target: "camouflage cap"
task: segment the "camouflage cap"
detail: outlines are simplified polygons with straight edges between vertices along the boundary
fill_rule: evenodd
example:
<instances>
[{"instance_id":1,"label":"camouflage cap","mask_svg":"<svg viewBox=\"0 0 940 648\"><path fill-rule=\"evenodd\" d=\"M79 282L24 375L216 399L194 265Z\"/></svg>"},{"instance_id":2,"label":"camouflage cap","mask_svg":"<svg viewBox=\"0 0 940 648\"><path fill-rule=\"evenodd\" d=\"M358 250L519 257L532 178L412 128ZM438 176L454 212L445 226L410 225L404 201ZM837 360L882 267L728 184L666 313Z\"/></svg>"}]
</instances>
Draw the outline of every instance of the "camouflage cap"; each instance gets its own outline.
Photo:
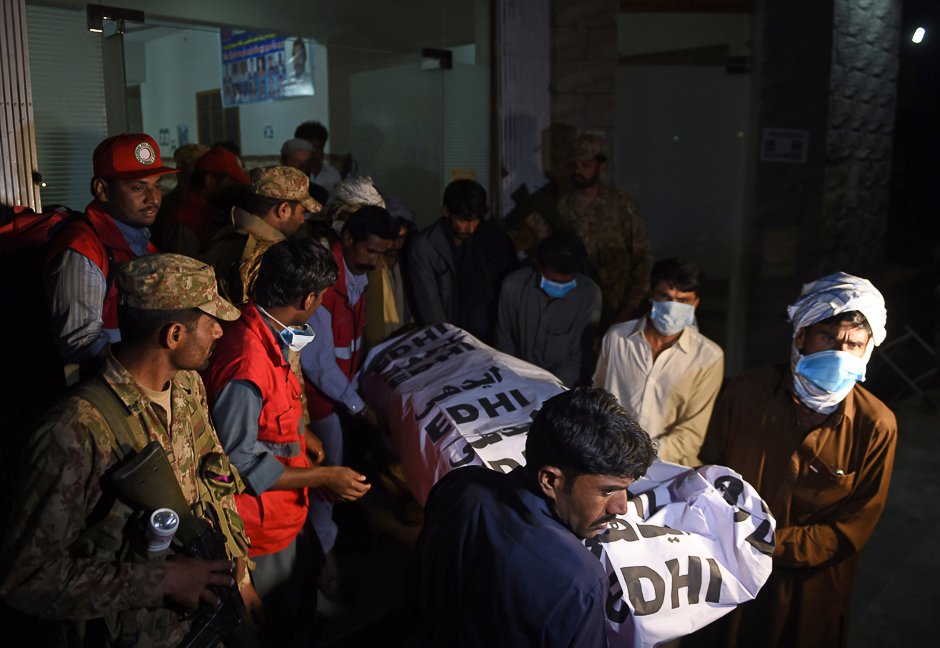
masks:
<instances>
[{"instance_id":1,"label":"camouflage cap","mask_svg":"<svg viewBox=\"0 0 940 648\"><path fill-rule=\"evenodd\" d=\"M197 308L219 319L230 321L237 319L241 313L232 304L219 296L214 270L211 266L186 256L175 254L155 254L134 259L119 268L116 279L119 304L146 310L180 310Z\"/></svg>"},{"instance_id":2,"label":"camouflage cap","mask_svg":"<svg viewBox=\"0 0 940 648\"><path fill-rule=\"evenodd\" d=\"M257 169L252 172L252 192L261 196L275 199L296 201L302 204L305 210L311 213L319 213L323 207L309 195L309 178L301 171L287 166L276 166L271 168Z\"/></svg>"},{"instance_id":3,"label":"camouflage cap","mask_svg":"<svg viewBox=\"0 0 940 648\"><path fill-rule=\"evenodd\" d=\"M606 140L601 136L589 133L580 135L573 140L571 160L585 160L585 159L602 157L604 161L610 159L609 151Z\"/></svg>"}]
</instances>

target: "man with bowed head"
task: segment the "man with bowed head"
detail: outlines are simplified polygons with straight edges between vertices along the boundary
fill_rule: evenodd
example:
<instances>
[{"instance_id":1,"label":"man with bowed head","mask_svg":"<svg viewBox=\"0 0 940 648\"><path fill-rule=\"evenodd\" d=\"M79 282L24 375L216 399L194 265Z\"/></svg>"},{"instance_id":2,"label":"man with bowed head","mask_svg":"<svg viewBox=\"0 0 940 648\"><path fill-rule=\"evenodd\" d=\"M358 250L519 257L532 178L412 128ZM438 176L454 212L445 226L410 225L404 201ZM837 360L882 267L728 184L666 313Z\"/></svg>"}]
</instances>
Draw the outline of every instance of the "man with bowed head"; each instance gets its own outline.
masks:
<instances>
[{"instance_id":1,"label":"man with bowed head","mask_svg":"<svg viewBox=\"0 0 940 648\"><path fill-rule=\"evenodd\" d=\"M868 280L839 272L806 284L796 302L788 308L793 334L789 366L763 368L732 380L716 407L701 454L703 462L730 466L757 489L777 520L774 572L755 600L738 608L728 619L702 631L704 640L722 634L725 645L825 647L846 645L851 586L859 554L873 531L885 505L894 459L898 428L892 411L861 386L873 348L885 340L886 311L883 296Z\"/></svg>"},{"instance_id":2,"label":"man with bowed head","mask_svg":"<svg viewBox=\"0 0 940 648\"><path fill-rule=\"evenodd\" d=\"M375 269L391 243L397 236L398 228L386 210L376 205L363 205L346 219L340 231L340 238L330 249L338 271L338 278L322 295L322 306L309 317L309 325L316 335L316 343L308 346L301 355L311 429L322 440L326 466L342 465L344 460L343 428L337 410L341 408L353 416L360 417L373 428L378 426L376 415L357 393L358 383L357 375L362 355L362 343L365 320L364 292L368 284L368 273ZM311 502L311 520L327 558L320 580L321 590L336 601L342 596L336 559L333 549L339 529L333 519L333 502L318 498ZM370 488L367 484L362 484L360 495Z\"/></svg>"},{"instance_id":3,"label":"man with bowed head","mask_svg":"<svg viewBox=\"0 0 940 648\"><path fill-rule=\"evenodd\" d=\"M506 474L476 466L460 468L444 476L431 490L426 508L426 521L417 545L416 593L424 646L607 646L605 612L609 583L603 566L580 542L604 531L611 520L627 511L629 485L644 474L656 456L650 438L623 410L612 395L602 390L578 388L548 399L534 419L526 441L527 465Z\"/></svg>"},{"instance_id":4,"label":"man with bowed head","mask_svg":"<svg viewBox=\"0 0 940 648\"><path fill-rule=\"evenodd\" d=\"M592 349L601 312L601 293L597 284L581 272L585 262L583 250L575 238L554 232L537 244L533 266L521 268L507 276L502 285L498 305L497 348L550 371L570 387L587 378L593 366Z\"/></svg>"},{"instance_id":5,"label":"man with bowed head","mask_svg":"<svg viewBox=\"0 0 940 648\"><path fill-rule=\"evenodd\" d=\"M477 182L467 179L457 179L448 184L443 195L442 219L412 235L408 253L408 262L416 320L423 324L450 323L463 329L489 344L495 336L499 287L505 275L514 268L516 260L511 241L488 214L486 190Z\"/></svg>"},{"instance_id":6,"label":"man with bowed head","mask_svg":"<svg viewBox=\"0 0 940 648\"><path fill-rule=\"evenodd\" d=\"M206 382L223 446L245 481L248 491L235 497L252 542L251 555L257 564L253 580L268 612L264 630L272 645L307 645L309 625L316 608L316 588L310 586L322 557L312 533L303 527L308 514L308 488L323 487L343 499L356 499L367 491L363 476L346 467L316 465L324 460L319 441L308 431L303 410L301 377L295 367L297 354L315 338L307 320L319 307L325 293L337 278L337 266L330 252L311 239L292 239L274 243L263 255L252 299L239 307L241 318L225 326L225 335L206 373Z\"/></svg>"}]
</instances>

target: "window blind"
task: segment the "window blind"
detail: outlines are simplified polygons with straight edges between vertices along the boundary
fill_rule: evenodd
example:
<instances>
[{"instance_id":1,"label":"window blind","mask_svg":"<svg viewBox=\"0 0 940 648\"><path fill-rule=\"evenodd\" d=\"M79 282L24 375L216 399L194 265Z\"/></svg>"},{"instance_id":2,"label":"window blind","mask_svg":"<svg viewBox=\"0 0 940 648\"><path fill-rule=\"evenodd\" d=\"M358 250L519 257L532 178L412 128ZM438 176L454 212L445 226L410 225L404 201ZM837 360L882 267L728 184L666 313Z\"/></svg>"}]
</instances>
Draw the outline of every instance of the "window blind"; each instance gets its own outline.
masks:
<instances>
[{"instance_id":1,"label":"window blind","mask_svg":"<svg viewBox=\"0 0 940 648\"><path fill-rule=\"evenodd\" d=\"M85 12L33 6L29 5L26 12L38 165L46 186L40 191L44 208L60 203L80 211L90 199L89 182L92 175L92 156L94 148L107 134L101 47L101 35L87 31Z\"/></svg>"}]
</instances>

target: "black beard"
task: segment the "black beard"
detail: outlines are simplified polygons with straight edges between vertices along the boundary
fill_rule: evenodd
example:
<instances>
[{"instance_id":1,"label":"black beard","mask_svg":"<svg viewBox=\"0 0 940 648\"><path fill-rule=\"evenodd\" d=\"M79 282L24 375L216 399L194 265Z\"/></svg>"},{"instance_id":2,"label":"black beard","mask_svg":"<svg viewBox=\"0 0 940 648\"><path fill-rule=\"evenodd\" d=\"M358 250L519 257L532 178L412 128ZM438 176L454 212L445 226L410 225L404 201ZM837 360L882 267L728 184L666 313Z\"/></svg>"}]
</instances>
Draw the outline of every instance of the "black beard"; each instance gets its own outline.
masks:
<instances>
[{"instance_id":1,"label":"black beard","mask_svg":"<svg viewBox=\"0 0 940 648\"><path fill-rule=\"evenodd\" d=\"M595 175L590 178L586 178L578 174L574 174L572 177L572 183L575 187L580 188L587 188L591 187L595 185L599 182L599 175Z\"/></svg>"}]
</instances>

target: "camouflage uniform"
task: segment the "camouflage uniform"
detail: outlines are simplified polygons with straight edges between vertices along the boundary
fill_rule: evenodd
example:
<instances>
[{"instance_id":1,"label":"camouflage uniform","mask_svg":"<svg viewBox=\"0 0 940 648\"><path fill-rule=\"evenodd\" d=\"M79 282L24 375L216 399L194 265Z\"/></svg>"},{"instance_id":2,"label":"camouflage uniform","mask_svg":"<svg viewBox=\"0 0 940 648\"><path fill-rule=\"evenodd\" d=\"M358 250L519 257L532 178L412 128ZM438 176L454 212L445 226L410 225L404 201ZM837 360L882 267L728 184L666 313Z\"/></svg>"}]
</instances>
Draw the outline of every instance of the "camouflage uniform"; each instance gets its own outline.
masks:
<instances>
[{"instance_id":1,"label":"camouflage uniform","mask_svg":"<svg viewBox=\"0 0 940 648\"><path fill-rule=\"evenodd\" d=\"M585 247L593 276L601 288L603 303L602 325L627 319L648 293L648 282L653 259L643 220L633 199L629 194L602 185L599 194L586 202L577 191L565 193L555 204L545 205L545 196L540 196L537 203L534 194L530 202L533 212L527 215L516 228L514 240L518 250L527 250L554 231L570 232L578 236ZM605 160L609 157L605 141L596 135L583 134L573 141L572 159L598 158Z\"/></svg>"},{"instance_id":2,"label":"camouflage uniform","mask_svg":"<svg viewBox=\"0 0 940 648\"><path fill-rule=\"evenodd\" d=\"M582 202L576 192L568 193L559 200L559 214L564 226L577 234L585 246L593 273L601 289L605 313L615 317L623 310L626 317L636 308L647 294L652 255L643 220L633 200L629 194L607 187L602 187L599 195L586 203Z\"/></svg>"},{"instance_id":3,"label":"camouflage uniform","mask_svg":"<svg viewBox=\"0 0 940 648\"><path fill-rule=\"evenodd\" d=\"M118 500L108 474L125 457L125 442L116 436L99 410L86 400L74 394L66 397L48 413L44 423L31 437L21 493L9 527L0 566L0 593L9 604L33 616L60 621L60 645L105 646L112 645L175 646L188 630L188 622L163 605L164 554L149 555L143 545L145 514ZM210 421L203 383L195 371L178 371L171 383L171 425L167 431L165 411L153 403L115 357L109 356L98 379L112 390L149 439L158 441L167 454L182 491L194 513L212 521L225 535L230 557L245 557L247 544L241 519L236 511L233 494L245 489L236 471L230 466ZM118 278L119 288L162 294L161 300L122 294L123 301L140 308L145 300L151 308L200 308L216 316L231 318L232 307L218 299L211 269L193 260L173 254L140 258L123 266ZM173 262L164 273L159 264L168 258ZM199 304L210 291L215 297Z\"/></svg>"},{"instance_id":4,"label":"camouflage uniform","mask_svg":"<svg viewBox=\"0 0 940 648\"><path fill-rule=\"evenodd\" d=\"M233 212L233 223L216 234L200 258L214 267L219 283L220 292L233 303L240 304L246 302L260 266L260 259L269 247L285 238L284 234L258 216L236 208ZM251 191L258 195L279 200L300 202L308 213L318 213L323 209L309 194L309 180L302 172L289 166L253 170Z\"/></svg>"}]
</instances>

